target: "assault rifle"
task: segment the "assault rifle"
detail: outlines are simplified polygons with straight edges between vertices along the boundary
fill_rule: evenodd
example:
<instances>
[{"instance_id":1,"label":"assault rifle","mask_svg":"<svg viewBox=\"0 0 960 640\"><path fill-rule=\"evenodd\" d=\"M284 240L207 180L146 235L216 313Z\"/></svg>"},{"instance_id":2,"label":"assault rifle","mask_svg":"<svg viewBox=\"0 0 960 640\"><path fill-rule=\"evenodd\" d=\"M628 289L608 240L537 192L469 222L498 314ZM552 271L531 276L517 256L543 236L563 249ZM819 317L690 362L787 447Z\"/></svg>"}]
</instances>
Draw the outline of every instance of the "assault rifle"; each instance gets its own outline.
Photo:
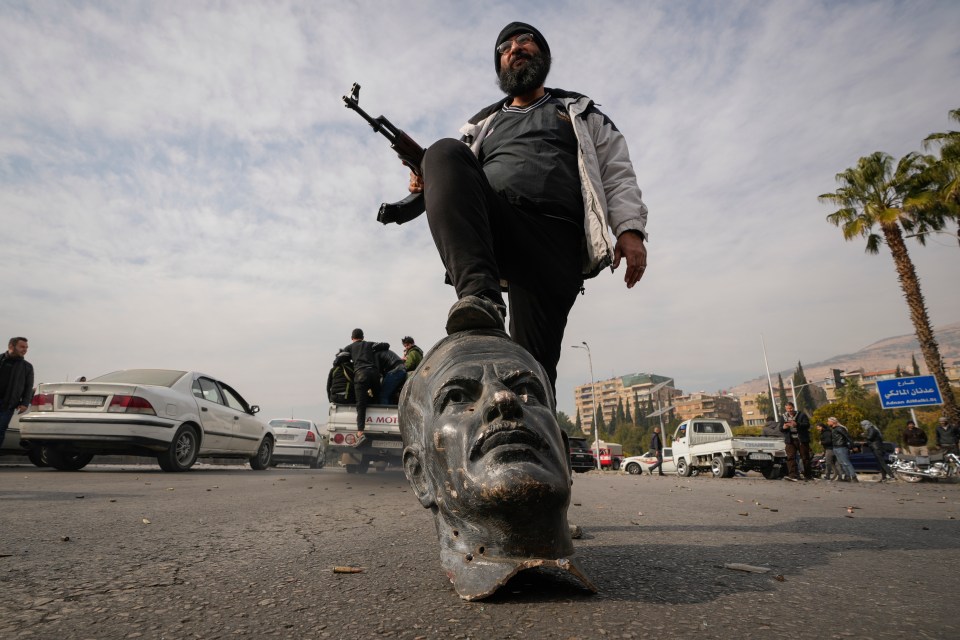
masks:
<instances>
[{"instance_id":1,"label":"assault rifle","mask_svg":"<svg viewBox=\"0 0 960 640\"><path fill-rule=\"evenodd\" d=\"M373 118L358 105L360 87L359 83L354 83L349 94L342 97L346 107L355 111L373 128L374 132L380 133L390 142L391 146L405 165L418 176L422 175L421 164L425 150L383 116ZM376 219L384 225L391 223L402 224L420 216L425 210L423 193L412 193L396 203L382 203Z\"/></svg>"}]
</instances>

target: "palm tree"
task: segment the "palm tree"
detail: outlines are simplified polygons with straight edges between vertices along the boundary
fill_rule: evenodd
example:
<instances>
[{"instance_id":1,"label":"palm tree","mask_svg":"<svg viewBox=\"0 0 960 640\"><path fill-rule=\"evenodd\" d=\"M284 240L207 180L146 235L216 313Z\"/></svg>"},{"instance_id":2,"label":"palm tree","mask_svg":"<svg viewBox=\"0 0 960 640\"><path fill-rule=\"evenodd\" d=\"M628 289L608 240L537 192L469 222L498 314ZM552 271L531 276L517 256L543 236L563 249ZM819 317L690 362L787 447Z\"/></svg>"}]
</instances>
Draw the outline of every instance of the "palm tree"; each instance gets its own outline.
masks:
<instances>
[{"instance_id":1,"label":"palm tree","mask_svg":"<svg viewBox=\"0 0 960 640\"><path fill-rule=\"evenodd\" d=\"M904 240L904 231L921 231L943 228L945 211L941 208L916 207L905 204L934 187L929 175L927 158L914 153L904 156L895 166L891 156L881 151L859 159L857 166L846 169L835 177L840 186L835 192L819 196L820 201L839 206L838 210L826 217L829 222L841 228L845 239L849 241L859 236L867 238L866 253L877 254L881 244L886 243L893 258L902 290L907 303L923 357L931 374L935 377L943 395L944 411L953 422L960 420L957 405L944 369L938 345L932 329L917 275Z\"/></svg>"},{"instance_id":2,"label":"palm tree","mask_svg":"<svg viewBox=\"0 0 960 640\"><path fill-rule=\"evenodd\" d=\"M936 144L940 145L940 158L934 160L932 168L936 175L936 194L942 203L949 206L960 207L960 130L931 134L924 141L924 149ZM949 112L949 117L960 124L960 109L956 109ZM958 210L951 211L954 218L958 215Z\"/></svg>"}]
</instances>

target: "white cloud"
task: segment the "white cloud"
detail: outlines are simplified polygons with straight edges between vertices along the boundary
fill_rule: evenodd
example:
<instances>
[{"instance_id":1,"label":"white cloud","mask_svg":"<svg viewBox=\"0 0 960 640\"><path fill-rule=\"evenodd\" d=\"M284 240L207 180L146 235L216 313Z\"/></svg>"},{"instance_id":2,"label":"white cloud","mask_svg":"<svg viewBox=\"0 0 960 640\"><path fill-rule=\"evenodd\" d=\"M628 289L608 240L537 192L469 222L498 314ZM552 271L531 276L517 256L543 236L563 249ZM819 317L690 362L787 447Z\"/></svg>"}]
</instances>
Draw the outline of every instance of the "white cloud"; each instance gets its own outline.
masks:
<instances>
[{"instance_id":1,"label":"white cloud","mask_svg":"<svg viewBox=\"0 0 960 640\"><path fill-rule=\"evenodd\" d=\"M764 333L773 369L816 360L912 330L889 257L864 255L861 241L845 243L816 196L834 188L834 175L877 148L898 156L915 149L929 132L950 128L946 115L960 101L960 11L950 3L680 2L560 4L522 9L502 2L477 5L434 1L410 6L379 2L173 2L160 5L31 3L0 8L0 78L6 90L0 100L0 207L10 234L0 264L9 281L0 321L10 334L28 334L39 380L55 380L131 366L193 367L223 377L271 414L323 418L326 368L355 325L399 347L400 336L412 333L425 348L439 338L452 297L424 220L386 229L373 220L378 203L403 196L407 175L381 139L339 101L354 80L362 83L361 104L374 115L385 114L423 143L454 134L464 119L498 96L492 71L492 41L503 24L515 18L537 24L554 50L553 84L593 95L626 135L650 211L650 270L637 289L625 291L621 272L592 279L571 315L566 343L590 342L598 378L644 370L671 375L684 390L715 390L755 376L761 371L759 336ZM960 316L953 275L960 256L954 239L912 248L934 323L955 322ZM560 408L571 411L571 388L589 375L582 353L567 349L559 367Z\"/></svg>"}]
</instances>

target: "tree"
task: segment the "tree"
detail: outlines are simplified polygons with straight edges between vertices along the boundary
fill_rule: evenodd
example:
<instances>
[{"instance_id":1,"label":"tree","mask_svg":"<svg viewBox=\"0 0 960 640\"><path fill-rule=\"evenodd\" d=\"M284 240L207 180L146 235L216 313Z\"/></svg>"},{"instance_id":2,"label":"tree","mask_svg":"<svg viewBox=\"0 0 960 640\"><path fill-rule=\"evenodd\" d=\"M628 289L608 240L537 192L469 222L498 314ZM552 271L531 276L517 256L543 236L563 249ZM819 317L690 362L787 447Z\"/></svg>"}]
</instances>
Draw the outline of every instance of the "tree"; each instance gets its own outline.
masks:
<instances>
[{"instance_id":1,"label":"tree","mask_svg":"<svg viewBox=\"0 0 960 640\"><path fill-rule=\"evenodd\" d=\"M779 372L778 374L778 382L779 386L778 399L778 405L782 413L788 400L786 393L785 387L782 376Z\"/></svg>"},{"instance_id":2,"label":"tree","mask_svg":"<svg viewBox=\"0 0 960 640\"><path fill-rule=\"evenodd\" d=\"M766 393L759 393L756 398L756 402L758 411L765 419L769 416L773 416L773 405L768 394Z\"/></svg>"},{"instance_id":3,"label":"tree","mask_svg":"<svg viewBox=\"0 0 960 640\"><path fill-rule=\"evenodd\" d=\"M958 214L957 208L960 207L960 131L951 131L930 134L923 142L925 148L929 148L935 145L939 145L940 158L929 158L928 170L934 182L934 197L938 205L946 208L946 215L956 218ZM960 123L960 109L954 109L947 114L952 119Z\"/></svg>"},{"instance_id":4,"label":"tree","mask_svg":"<svg viewBox=\"0 0 960 640\"><path fill-rule=\"evenodd\" d=\"M580 433L584 433L582 427L582 421L580 412L578 407L576 417L575 428L576 432Z\"/></svg>"},{"instance_id":5,"label":"tree","mask_svg":"<svg viewBox=\"0 0 960 640\"><path fill-rule=\"evenodd\" d=\"M597 406L594 423L595 429L595 438L604 438L604 432L606 429L602 409Z\"/></svg>"},{"instance_id":6,"label":"tree","mask_svg":"<svg viewBox=\"0 0 960 640\"><path fill-rule=\"evenodd\" d=\"M557 410L556 415L557 421L562 431L566 432L570 436L583 436L579 423L575 425L570 419L568 415L565 412Z\"/></svg>"},{"instance_id":7,"label":"tree","mask_svg":"<svg viewBox=\"0 0 960 640\"><path fill-rule=\"evenodd\" d=\"M633 417L630 409L630 405L629 400L626 404L625 413L625 419L626 423L636 426L636 422Z\"/></svg>"},{"instance_id":8,"label":"tree","mask_svg":"<svg viewBox=\"0 0 960 640\"><path fill-rule=\"evenodd\" d=\"M877 254L881 244L885 243L890 250L926 365L936 379L942 391L945 413L954 421L960 420L960 414L944 368L938 345L931 326L917 274L904 240L904 231L916 232L921 243L927 230L936 230L943 227L945 213L942 208L914 206L907 203L934 187L932 179L924 173L925 161L916 153L905 155L894 167L893 158L884 152L860 158L856 166L837 174L836 178L840 186L835 192L821 195L819 200L840 206L838 210L827 216L828 222L842 229L844 238L849 241L859 236L866 238L866 253Z\"/></svg>"},{"instance_id":9,"label":"tree","mask_svg":"<svg viewBox=\"0 0 960 640\"><path fill-rule=\"evenodd\" d=\"M816 408L816 403L811 391L811 387L808 383L803 370L802 365L798 360L798 364L793 376L793 383L797 399L797 409L804 412L809 417Z\"/></svg>"},{"instance_id":10,"label":"tree","mask_svg":"<svg viewBox=\"0 0 960 640\"><path fill-rule=\"evenodd\" d=\"M915 357L915 354L912 354L911 358L912 360L912 364L911 362L913 376L920 376L920 371L919 366Z\"/></svg>"}]
</instances>

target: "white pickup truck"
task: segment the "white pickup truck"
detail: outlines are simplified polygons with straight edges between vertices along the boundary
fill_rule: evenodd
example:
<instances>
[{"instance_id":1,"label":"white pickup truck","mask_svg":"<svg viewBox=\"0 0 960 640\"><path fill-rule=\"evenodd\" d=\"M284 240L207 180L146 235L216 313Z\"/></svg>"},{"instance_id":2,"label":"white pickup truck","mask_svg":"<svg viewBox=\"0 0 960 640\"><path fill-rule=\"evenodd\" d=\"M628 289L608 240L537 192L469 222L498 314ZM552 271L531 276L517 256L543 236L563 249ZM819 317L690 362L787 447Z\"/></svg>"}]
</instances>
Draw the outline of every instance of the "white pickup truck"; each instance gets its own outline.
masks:
<instances>
[{"instance_id":1,"label":"white pickup truck","mask_svg":"<svg viewBox=\"0 0 960 640\"><path fill-rule=\"evenodd\" d=\"M682 422L675 431L672 446L678 476L689 477L695 469L704 471L709 469L714 477L723 478L733 477L736 470L761 472L767 479L777 479L783 476L786 465L785 443L782 438L768 437L735 437L725 420L697 418Z\"/></svg>"},{"instance_id":2,"label":"white pickup truck","mask_svg":"<svg viewBox=\"0 0 960 640\"><path fill-rule=\"evenodd\" d=\"M398 407L394 405L368 405L364 431L367 441L362 447L355 447L357 428L357 420L356 405L340 404L331 404L327 423L328 441L327 450L340 455L340 461L348 473L366 473L371 463L379 463L400 465L403 447L398 420Z\"/></svg>"}]
</instances>

